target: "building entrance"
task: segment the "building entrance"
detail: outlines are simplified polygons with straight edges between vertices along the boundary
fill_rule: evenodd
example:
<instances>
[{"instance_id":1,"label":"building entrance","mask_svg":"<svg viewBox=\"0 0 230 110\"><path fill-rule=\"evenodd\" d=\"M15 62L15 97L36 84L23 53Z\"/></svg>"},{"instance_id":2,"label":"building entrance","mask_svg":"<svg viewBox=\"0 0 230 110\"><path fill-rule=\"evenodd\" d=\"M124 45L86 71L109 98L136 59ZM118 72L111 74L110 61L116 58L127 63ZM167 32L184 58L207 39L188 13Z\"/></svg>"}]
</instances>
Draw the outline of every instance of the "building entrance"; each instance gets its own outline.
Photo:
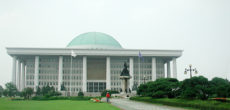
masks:
<instances>
[{"instance_id":1,"label":"building entrance","mask_svg":"<svg viewBox=\"0 0 230 110\"><path fill-rule=\"evenodd\" d=\"M101 92L105 90L106 88L106 82L104 81L88 81L87 84L87 92Z\"/></svg>"}]
</instances>

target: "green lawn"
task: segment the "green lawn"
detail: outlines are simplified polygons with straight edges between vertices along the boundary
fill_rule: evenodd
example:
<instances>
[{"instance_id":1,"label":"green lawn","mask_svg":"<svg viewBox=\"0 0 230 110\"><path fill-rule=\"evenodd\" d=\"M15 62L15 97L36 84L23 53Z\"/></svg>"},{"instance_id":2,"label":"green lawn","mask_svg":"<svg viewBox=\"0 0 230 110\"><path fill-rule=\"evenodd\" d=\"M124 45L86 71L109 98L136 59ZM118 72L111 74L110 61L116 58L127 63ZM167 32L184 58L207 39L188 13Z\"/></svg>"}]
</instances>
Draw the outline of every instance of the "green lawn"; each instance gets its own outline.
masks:
<instances>
[{"instance_id":1,"label":"green lawn","mask_svg":"<svg viewBox=\"0 0 230 110\"><path fill-rule=\"evenodd\" d=\"M110 104L104 103L95 103L88 101L81 101L65 100L61 100L43 101L35 101L31 100L25 101L13 101L8 98L0 98L0 110L119 110L121 109L117 108Z\"/></svg>"}]
</instances>

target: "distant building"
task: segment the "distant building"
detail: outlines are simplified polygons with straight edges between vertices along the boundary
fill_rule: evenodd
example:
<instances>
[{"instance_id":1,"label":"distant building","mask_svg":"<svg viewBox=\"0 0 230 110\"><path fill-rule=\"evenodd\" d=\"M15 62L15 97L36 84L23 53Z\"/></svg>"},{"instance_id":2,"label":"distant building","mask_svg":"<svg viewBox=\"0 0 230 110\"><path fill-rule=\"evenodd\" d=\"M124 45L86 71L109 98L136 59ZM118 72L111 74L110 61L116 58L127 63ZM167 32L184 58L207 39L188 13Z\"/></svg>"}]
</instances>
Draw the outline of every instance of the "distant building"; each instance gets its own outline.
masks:
<instances>
[{"instance_id":1,"label":"distant building","mask_svg":"<svg viewBox=\"0 0 230 110\"><path fill-rule=\"evenodd\" d=\"M159 78L168 77L177 77L177 72L176 59L182 55L182 50L154 50L132 49L125 49L111 36L103 33L97 32L89 32L80 35L73 39L66 47L62 48L23 48L7 47L7 53L13 58L12 73L12 82L16 85L19 90L21 90L26 87L30 87L35 89L39 86L40 87L47 85L54 86L56 90L60 91L62 83L66 87L67 91L70 91L73 95L81 91L89 93L95 93L100 92L106 89L111 90L120 91L121 87L121 80L118 78L124 66L124 62L127 62L129 71L132 77L129 82L129 87L132 91L138 85L142 83L149 81L153 81ZM165 70L167 70L167 76L165 76ZM172 68L172 75L170 70L171 66ZM172 66L169 65L172 60Z\"/></svg>"}]
</instances>

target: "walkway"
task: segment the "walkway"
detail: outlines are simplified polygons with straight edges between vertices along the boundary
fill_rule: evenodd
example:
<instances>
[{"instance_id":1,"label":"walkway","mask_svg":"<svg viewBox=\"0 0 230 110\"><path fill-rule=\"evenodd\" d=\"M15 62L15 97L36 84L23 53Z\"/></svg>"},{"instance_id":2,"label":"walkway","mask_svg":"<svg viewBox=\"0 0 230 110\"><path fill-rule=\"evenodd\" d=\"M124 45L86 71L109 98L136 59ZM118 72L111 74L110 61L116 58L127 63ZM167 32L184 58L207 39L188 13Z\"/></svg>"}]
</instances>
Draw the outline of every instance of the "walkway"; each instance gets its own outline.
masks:
<instances>
[{"instance_id":1,"label":"walkway","mask_svg":"<svg viewBox=\"0 0 230 110\"><path fill-rule=\"evenodd\" d=\"M110 100L111 104L120 108L123 110L186 110L186 109L174 107L161 105L152 104L143 102L134 101L127 99L119 98L121 99L115 98L114 98Z\"/></svg>"}]
</instances>

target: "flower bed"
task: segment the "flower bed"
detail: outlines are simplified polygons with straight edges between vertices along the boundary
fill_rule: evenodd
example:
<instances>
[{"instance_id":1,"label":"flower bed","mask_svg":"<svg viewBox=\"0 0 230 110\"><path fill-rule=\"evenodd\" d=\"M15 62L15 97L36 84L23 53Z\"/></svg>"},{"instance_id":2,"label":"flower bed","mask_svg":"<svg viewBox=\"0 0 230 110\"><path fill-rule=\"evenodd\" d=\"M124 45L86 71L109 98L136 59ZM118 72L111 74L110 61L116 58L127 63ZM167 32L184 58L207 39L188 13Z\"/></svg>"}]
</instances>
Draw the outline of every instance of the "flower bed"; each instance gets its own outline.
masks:
<instances>
[{"instance_id":1,"label":"flower bed","mask_svg":"<svg viewBox=\"0 0 230 110\"><path fill-rule=\"evenodd\" d=\"M91 102L97 103L101 103L101 100L96 98L93 98L89 100L93 101Z\"/></svg>"},{"instance_id":2,"label":"flower bed","mask_svg":"<svg viewBox=\"0 0 230 110\"><path fill-rule=\"evenodd\" d=\"M227 98L212 98L212 100L214 100L223 102L227 102Z\"/></svg>"}]
</instances>

